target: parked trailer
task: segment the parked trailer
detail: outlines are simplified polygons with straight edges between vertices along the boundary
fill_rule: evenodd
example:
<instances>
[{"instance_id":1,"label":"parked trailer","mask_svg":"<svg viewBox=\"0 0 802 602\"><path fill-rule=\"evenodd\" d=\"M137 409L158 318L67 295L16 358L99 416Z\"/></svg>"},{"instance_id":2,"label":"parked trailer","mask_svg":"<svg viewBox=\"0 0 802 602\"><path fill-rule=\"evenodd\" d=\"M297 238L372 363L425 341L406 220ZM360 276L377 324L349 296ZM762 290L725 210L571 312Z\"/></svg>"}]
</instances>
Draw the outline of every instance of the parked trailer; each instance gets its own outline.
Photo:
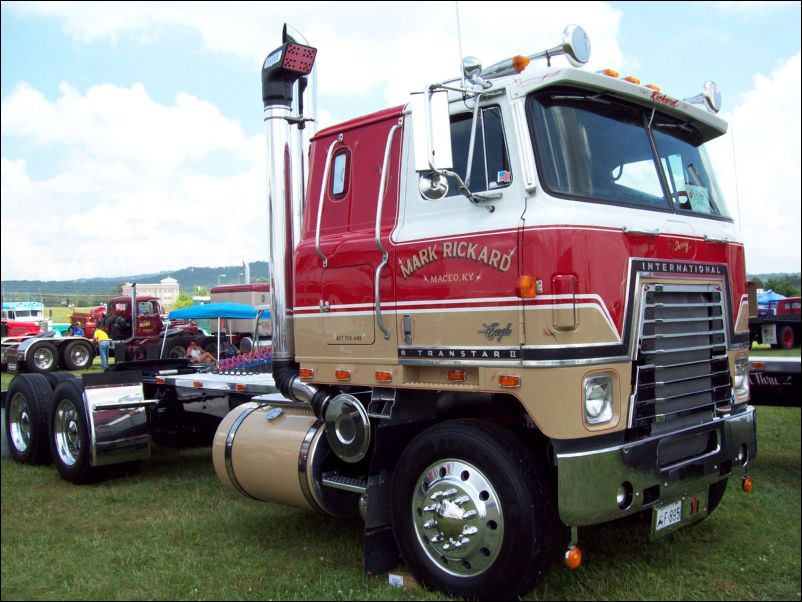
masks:
<instances>
[{"instance_id":1,"label":"parked trailer","mask_svg":"<svg viewBox=\"0 0 802 602\"><path fill-rule=\"evenodd\" d=\"M75 483L87 483L121 471L130 472L133 466L150 456L151 441L166 446L209 445L222 418L235 407L246 402L261 402L277 391L270 370L271 348L269 342L255 337L253 348L233 357L219 359L215 364L191 365L187 358L131 361L114 364L104 373L76 375L63 372L20 374L14 377L4 395L6 414L6 434L12 457L18 462L34 464L54 463L63 478ZM269 308L251 308L222 316L258 320L261 315L269 316Z\"/></svg>"}]
</instances>

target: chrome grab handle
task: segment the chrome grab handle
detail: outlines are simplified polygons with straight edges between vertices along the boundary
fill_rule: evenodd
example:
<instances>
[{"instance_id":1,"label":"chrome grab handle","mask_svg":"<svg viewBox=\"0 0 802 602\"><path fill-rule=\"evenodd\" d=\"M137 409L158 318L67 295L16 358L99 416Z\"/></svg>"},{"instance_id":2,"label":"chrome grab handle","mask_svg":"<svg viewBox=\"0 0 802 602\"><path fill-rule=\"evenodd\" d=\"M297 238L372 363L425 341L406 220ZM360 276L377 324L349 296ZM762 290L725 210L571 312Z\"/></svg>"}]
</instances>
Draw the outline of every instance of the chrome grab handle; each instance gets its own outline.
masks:
<instances>
[{"instance_id":1,"label":"chrome grab handle","mask_svg":"<svg viewBox=\"0 0 802 602\"><path fill-rule=\"evenodd\" d=\"M380 296L380 276L383 269L387 264L389 256L387 251L381 243L380 236L381 217L385 192L386 178L393 136L403 123L403 117L401 117L396 125L393 126L388 133L380 178L380 186L377 203L377 210L375 226L375 241L378 249L382 254L382 261L376 268L374 287L376 320L379 328L384 335L385 340L390 340L390 332L385 326L381 315Z\"/></svg>"},{"instance_id":2,"label":"chrome grab handle","mask_svg":"<svg viewBox=\"0 0 802 602\"><path fill-rule=\"evenodd\" d=\"M622 230L626 234L630 234L650 236L657 236L661 233L659 229L649 230L640 229L636 228L631 228L627 226L623 226Z\"/></svg>"},{"instance_id":3,"label":"chrome grab handle","mask_svg":"<svg viewBox=\"0 0 802 602\"><path fill-rule=\"evenodd\" d=\"M704 235L704 241L714 243L724 243L724 244L732 242L729 238L725 236L723 237L719 237Z\"/></svg>"},{"instance_id":4,"label":"chrome grab handle","mask_svg":"<svg viewBox=\"0 0 802 602\"><path fill-rule=\"evenodd\" d=\"M322 253L320 245L320 231L325 193L325 189L327 185L329 173L332 154L335 146L344 139L341 132L337 138L329 146L327 153L319 200L316 229L315 246L317 254L321 257L323 264L323 268L327 268L327 257Z\"/></svg>"}]
</instances>

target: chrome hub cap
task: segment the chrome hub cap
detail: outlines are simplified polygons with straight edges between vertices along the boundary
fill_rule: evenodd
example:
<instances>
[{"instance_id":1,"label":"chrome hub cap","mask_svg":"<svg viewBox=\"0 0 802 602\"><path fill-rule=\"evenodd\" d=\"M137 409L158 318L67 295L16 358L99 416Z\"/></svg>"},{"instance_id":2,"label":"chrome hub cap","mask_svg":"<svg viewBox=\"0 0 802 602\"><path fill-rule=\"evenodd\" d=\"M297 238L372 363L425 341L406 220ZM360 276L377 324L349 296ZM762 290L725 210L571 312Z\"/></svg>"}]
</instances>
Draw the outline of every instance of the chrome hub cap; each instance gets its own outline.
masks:
<instances>
[{"instance_id":1,"label":"chrome hub cap","mask_svg":"<svg viewBox=\"0 0 802 602\"><path fill-rule=\"evenodd\" d=\"M38 348L33 355L33 362L36 367L41 370L48 370L54 363L55 358L49 349Z\"/></svg>"},{"instance_id":2,"label":"chrome hub cap","mask_svg":"<svg viewBox=\"0 0 802 602\"><path fill-rule=\"evenodd\" d=\"M57 407L54 424L54 434L56 446L56 450L61 461L66 465L74 465L80 456L82 441L78 421L77 413L73 405L68 401L62 400Z\"/></svg>"},{"instance_id":3,"label":"chrome hub cap","mask_svg":"<svg viewBox=\"0 0 802 602\"><path fill-rule=\"evenodd\" d=\"M71 360L75 366L84 366L88 364L89 354L86 347L81 345L77 345L71 350L70 355Z\"/></svg>"},{"instance_id":4,"label":"chrome hub cap","mask_svg":"<svg viewBox=\"0 0 802 602\"><path fill-rule=\"evenodd\" d=\"M12 443L15 449L20 452L25 452L30 445L32 428L30 415L27 400L22 394L18 393L13 396L9 405L9 427Z\"/></svg>"},{"instance_id":5,"label":"chrome hub cap","mask_svg":"<svg viewBox=\"0 0 802 602\"><path fill-rule=\"evenodd\" d=\"M498 556L503 540L503 516L498 497L491 483L481 471L469 463L460 460L446 459L437 462L428 467L416 484L412 502L413 518L418 539L424 551L440 569L451 575L469 577L480 574L490 567Z\"/></svg>"}]
</instances>

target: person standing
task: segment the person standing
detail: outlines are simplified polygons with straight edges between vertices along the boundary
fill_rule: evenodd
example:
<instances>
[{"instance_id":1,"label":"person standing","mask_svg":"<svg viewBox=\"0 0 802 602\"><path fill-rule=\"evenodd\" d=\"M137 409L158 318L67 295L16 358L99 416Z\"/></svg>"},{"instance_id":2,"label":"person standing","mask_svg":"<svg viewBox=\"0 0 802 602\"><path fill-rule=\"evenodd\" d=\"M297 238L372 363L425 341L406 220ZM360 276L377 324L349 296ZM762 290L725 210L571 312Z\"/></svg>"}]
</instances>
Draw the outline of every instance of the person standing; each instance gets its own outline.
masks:
<instances>
[{"instance_id":1,"label":"person standing","mask_svg":"<svg viewBox=\"0 0 802 602\"><path fill-rule=\"evenodd\" d=\"M94 333L94 339L98 345L99 352L101 359L101 364L104 371L108 366L108 353L111 342L107 333L99 326L96 326Z\"/></svg>"}]
</instances>

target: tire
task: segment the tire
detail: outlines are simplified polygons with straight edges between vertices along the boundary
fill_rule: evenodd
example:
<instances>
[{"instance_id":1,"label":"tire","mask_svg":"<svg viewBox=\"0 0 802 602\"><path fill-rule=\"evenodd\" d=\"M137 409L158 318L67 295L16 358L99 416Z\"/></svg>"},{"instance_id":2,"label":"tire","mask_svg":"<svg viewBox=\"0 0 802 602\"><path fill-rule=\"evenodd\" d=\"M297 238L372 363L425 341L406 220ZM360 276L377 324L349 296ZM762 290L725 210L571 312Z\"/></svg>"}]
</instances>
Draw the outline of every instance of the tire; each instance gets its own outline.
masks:
<instances>
[{"instance_id":1,"label":"tire","mask_svg":"<svg viewBox=\"0 0 802 602\"><path fill-rule=\"evenodd\" d=\"M93 361L95 356L94 350L88 342L80 341L74 341L69 343L62 349L61 358L61 366L67 370L82 370L91 367Z\"/></svg>"},{"instance_id":2,"label":"tire","mask_svg":"<svg viewBox=\"0 0 802 602\"><path fill-rule=\"evenodd\" d=\"M65 480L78 484L91 483L99 477L98 469L90 465L90 439L81 381L76 380L66 380L57 386L53 392L53 401L49 417L50 449L52 458L61 477Z\"/></svg>"},{"instance_id":3,"label":"tire","mask_svg":"<svg viewBox=\"0 0 802 602\"><path fill-rule=\"evenodd\" d=\"M172 341L168 341L165 346L163 358L176 359L183 359L187 357L187 352L188 342L182 339L180 340Z\"/></svg>"},{"instance_id":4,"label":"tire","mask_svg":"<svg viewBox=\"0 0 802 602\"><path fill-rule=\"evenodd\" d=\"M436 425L419 434L402 453L393 476L392 495L392 524L397 543L407 565L418 579L427 586L455 596L484 599L505 599L528 593L541 578L556 554L557 517L556 488L544 464L537 460L518 434L493 424L475 420L455 420Z\"/></svg>"},{"instance_id":5,"label":"tire","mask_svg":"<svg viewBox=\"0 0 802 602\"><path fill-rule=\"evenodd\" d=\"M69 372L52 372L44 375L50 385L51 389L55 389L58 385L65 381L70 380L81 382L79 377Z\"/></svg>"},{"instance_id":6,"label":"tire","mask_svg":"<svg viewBox=\"0 0 802 602\"><path fill-rule=\"evenodd\" d=\"M14 377L7 392L7 400L5 429L11 455L15 461L28 464L48 464L50 460L50 450L48 442L48 427L47 423L51 399L52 390L46 378L39 374L22 374Z\"/></svg>"},{"instance_id":7,"label":"tire","mask_svg":"<svg viewBox=\"0 0 802 602\"><path fill-rule=\"evenodd\" d=\"M28 358L26 361L26 368L31 372L42 374L56 370L58 366L58 352L56 346L49 342L41 342L34 345L32 349L28 351Z\"/></svg>"},{"instance_id":8,"label":"tire","mask_svg":"<svg viewBox=\"0 0 802 602\"><path fill-rule=\"evenodd\" d=\"M785 325L780 328L779 335L780 347L784 349L793 349L796 343L796 338L792 326Z\"/></svg>"}]
</instances>

